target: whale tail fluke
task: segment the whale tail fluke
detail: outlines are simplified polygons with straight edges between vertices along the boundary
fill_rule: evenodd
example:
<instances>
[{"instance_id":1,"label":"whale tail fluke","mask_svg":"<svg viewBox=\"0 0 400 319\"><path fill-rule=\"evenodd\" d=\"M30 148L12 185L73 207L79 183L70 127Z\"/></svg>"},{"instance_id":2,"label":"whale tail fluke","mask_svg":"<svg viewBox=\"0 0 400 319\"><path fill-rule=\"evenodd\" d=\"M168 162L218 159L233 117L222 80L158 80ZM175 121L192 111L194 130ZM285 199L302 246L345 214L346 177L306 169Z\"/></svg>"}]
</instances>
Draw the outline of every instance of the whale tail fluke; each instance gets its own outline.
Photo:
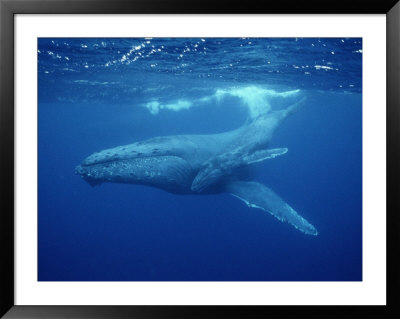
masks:
<instances>
[{"instance_id":1,"label":"whale tail fluke","mask_svg":"<svg viewBox=\"0 0 400 319\"><path fill-rule=\"evenodd\" d=\"M318 232L314 226L301 216L290 206L269 188L257 182L235 181L227 184L226 187L226 191L244 201L249 207L258 208L268 212L282 222L287 222L299 230L306 234L313 235L318 235Z\"/></svg>"},{"instance_id":2,"label":"whale tail fluke","mask_svg":"<svg viewBox=\"0 0 400 319\"><path fill-rule=\"evenodd\" d=\"M303 96L299 101L291 105L286 109L287 115L289 115L295 112L303 105L304 105L305 101L307 100L306 96Z\"/></svg>"},{"instance_id":3,"label":"whale tail fluke","mask_svg":"<svg viewBox=\"0 0 400 319\"><path fill-rule=\"evenodd\" d=\"M282 120L286 118L299 110L305 103L307 99L306 96L303 96L300 100L284 109L283 110L275 111L276 112L279 114L278 119L280 116L281 120Z\"/></svg>"}]
</instances>

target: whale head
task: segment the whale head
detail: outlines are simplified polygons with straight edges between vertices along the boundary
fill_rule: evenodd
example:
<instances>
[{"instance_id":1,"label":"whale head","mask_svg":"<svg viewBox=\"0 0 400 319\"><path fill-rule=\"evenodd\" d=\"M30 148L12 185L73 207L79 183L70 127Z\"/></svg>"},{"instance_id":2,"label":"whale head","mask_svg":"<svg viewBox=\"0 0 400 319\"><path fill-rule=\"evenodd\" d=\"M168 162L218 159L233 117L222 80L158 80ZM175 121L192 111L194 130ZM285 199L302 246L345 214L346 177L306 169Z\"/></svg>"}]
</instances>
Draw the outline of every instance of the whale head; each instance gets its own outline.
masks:
<instances>
[{"instance_id":1,"label":"whale head","mask_svg":"<svg viewBox=\"0 0 400 319\"><path fill-rule=\"evenodd\" d=\"M171 155L154 155L148 153L134 152L126 152L127 146L121 148L105 150L91 155L75 168L75 173L81 176L82 179L92 186L100 185L105 182L151 185L174 193L184 193L190 191L190 186L194 176L192 168L185 160L180 157Z\"/></svg>"}]
</instances>

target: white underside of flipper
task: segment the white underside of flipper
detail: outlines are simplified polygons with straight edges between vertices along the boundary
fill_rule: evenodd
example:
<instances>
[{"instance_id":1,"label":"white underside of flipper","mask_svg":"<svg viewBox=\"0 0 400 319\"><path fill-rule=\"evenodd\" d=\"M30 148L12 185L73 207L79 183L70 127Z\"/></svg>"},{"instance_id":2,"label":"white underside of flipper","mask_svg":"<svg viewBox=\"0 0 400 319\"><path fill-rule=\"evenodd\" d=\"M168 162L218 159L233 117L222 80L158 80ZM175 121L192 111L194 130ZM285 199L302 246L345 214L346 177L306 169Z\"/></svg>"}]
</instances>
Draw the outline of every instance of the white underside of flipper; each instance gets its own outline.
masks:
<instances>
[{"instance_id":1,"label":"white underside of flipper","mask_svg":"<svg viewBox=\"0 0 400 319\"><path fill-rule=\"evenodd\" d=\"M310 235L318 235L318 232L314 226L301 216L289 205L270 189L262 184L255 182L236 181L226 184L226 191L237 197L246 203L249 207L261 209L268 212L282 222L287 222L299 230Z\"/></svg>"}]
</instances>

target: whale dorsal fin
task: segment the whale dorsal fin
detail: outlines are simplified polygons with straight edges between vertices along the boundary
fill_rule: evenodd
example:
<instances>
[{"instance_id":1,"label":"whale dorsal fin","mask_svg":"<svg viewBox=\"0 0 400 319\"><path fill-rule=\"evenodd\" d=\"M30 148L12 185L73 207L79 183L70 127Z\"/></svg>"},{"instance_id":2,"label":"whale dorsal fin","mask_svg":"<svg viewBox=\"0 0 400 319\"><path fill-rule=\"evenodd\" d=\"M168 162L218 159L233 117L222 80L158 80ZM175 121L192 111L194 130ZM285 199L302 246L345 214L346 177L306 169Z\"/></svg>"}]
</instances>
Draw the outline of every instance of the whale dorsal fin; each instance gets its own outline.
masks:
<instances>
[{"instance_id":1,"label":"whale dorsal fin","mask_svg":"<svg viewBox=\"0 0 400 319\"><path fill-rule=\"evenodd\" d=\"M287 222L299 230L307 234L314 235L318 235L318 232L314 226L301 216L290 206L269 188L257 182L233 181L226 184L225 190L235 196L244 201L249 207L258 208L268 212L283 222Z\"/></svg>"},{"instance_id":2,"label":"whale dorsal fin","mask_svg":"<svg viewBox=\"0 0 400 319\"><path fill-rule=\"evenodd\" d=\"M287 153L288 149L286 148L277 148L275 149L271 149L259 150L250 154L243 156L243 162L246 164L251 164L266 160L267 159L271 159L284 154Z\"/></svg>"}]
</instances>

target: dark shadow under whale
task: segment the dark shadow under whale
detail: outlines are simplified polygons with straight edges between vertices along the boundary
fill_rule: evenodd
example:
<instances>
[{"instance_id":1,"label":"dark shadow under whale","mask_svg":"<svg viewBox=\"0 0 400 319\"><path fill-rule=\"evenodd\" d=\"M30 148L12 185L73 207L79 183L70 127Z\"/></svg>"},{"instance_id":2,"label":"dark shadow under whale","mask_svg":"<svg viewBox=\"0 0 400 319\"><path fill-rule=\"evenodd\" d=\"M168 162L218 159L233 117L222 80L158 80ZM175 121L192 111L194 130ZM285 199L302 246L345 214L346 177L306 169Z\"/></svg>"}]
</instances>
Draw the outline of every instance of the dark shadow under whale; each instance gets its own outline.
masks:
<instances>
[{"instance_id":1,"label":"dark shadow under whale","mask_svg":"<svg viewBox=\"0 0 400 319\"><path fill-rule=\"evenodd\" d=\"M269 112L248 120L243 126L235 130L219 134L201 135L182 135L157 137L127 145L104 150L93 154L86 158L75 170L82 178L92 186L107 182L124 183L148 185L159 188L172 193L183 194L206 194L227 192L242 200L250 207L258 208L268 212L283 222L287 222L306 234L318 235L316 228L300 215L269 188L257 182L249 181L248 170L253 164L285 154L288 150L286 148L268 149L268 145L275 130L284 119L303 103L304 99L283 110Z\"/></svg>"}]
</instances>

